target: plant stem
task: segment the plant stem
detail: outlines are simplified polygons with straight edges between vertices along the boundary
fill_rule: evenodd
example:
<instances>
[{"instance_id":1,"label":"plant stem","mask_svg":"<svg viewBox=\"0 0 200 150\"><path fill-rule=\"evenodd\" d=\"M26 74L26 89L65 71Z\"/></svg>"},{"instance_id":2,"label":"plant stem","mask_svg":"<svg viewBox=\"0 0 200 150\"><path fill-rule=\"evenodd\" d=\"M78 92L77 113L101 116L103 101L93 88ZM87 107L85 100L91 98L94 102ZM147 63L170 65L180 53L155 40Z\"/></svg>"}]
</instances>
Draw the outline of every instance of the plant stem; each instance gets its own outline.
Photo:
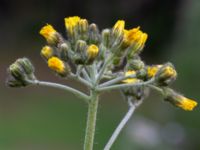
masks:
<instances>
[{"instance_id":1,"label":"plant stem","mask_svg":"<svg viewBox=\"0 0 200 150\"><path fill-rule=\"evenodd\" d=\"M36 80L34 81L30 81L28 82L34 85L39 85L43 86L52 87L60 89L65 90L72 93L78 97L82 99L88 103L89 97L89 96L75 89L68 86L56 83L42 81Z\"/></svg>"},{"instance_id":2,"label":"plant stem","mask_svg":"<svg viewBox=\"0 0 200 150\"><path fill-rule=\"evenodd\" d=\"M135 86L141 86L151 84L154 82L154 79L149 80L144 82L132 83L121 84L113 85L105 87L102 87L98 88L98 90L99 92L112 90L117 89L128 87Z\"/></svg>"},{"instance_id":3,"label":"plant stem","mask_svg":"<svg viewBox=\"0 0 200 150\"><path fill-rule=\"evenodd\" d=\"M96 83L98 84L101 79L101 78L103 75L107 67L110 63L112 61L113 55L112 53L108 58L107 61L106 59L97 77Z\"/></svg>"},{"instance_id":4,"label":"plant stem","mask_svg":"<svg viewBox=\"0 0 200 150\"><path fill-rule=\"evenodd\" d=\"M135 73L134 75L124 76L119 77L106 82L99 85L99 88L101 88L112 85L119 82L128 78L135 78L136 77Z\"/></svg>"},{"instance_id":5,"label":"plant stem","mask_svg":"<svg viewBox=\"0 0 200 150\"><path fill-rule=\"evenodd\" d=\"M97 112L98 106L98 100L99 102L98 97L99 97L97 93L94 91L92 91L91 94L91 99L89 103L88 102L88 106L89 104L88 109L87 123L86 128L85 138L84 145L84 150L93 150L94 138L95 133L96 119Z\"/></svg>"},{"instance_id":6,"label":"plant stem","mask_svg":"<svg viewBox=\"0 0 200 150\"><path fill-rule=\"evenodd\" d=\"M133 114L136 107L135 105L131 105L128 111L125 116L122 120L118 126L115 130L108 142L104 148L104 150L110 150L111 147L115 141L119 134L126 124Z\"/></svg>"}]
</instances>

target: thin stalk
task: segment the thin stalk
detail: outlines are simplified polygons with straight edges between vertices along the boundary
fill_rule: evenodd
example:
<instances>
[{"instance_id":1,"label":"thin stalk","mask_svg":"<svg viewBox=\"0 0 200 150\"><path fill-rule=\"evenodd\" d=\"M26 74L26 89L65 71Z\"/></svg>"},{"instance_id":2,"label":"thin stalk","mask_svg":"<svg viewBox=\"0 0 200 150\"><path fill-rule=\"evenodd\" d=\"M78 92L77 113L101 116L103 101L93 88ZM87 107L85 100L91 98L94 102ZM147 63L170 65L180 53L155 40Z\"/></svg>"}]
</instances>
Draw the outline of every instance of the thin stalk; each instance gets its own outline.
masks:
<instances>
[{"instance_id":1,"label":"thin stalk","mask_svg":"<svg viewBox=\"0 0 200 150\"><path fill-rule=\"evenodd\" d=\"M85 69L84 67L82 70L83 77L88 81L91 82L91 80L86 70Z\"/></svg>"},{"instance_id":2,"label":"thin stalk","mask_svg":"<svg viewBox=\"0 0 200 150\"><path fill-rule=\"evenodd\" d=\"M163 93L163 89L158 87L154 85L149 85L147 86L161 93L162 95Z\"/></svg>"},{"instance_id":3,"label":"thin stalk","mask_svg":"<svg viewBox=\"0 0 200 150\"><path fill-rule=\"evenodd\" d=\"M98 84L101 79L101 78L103 75L107 67L110 63L113 57L112 53L108 58L103 65L101 70L100 71L97 77L96 83Z\"/></svg>"},{"instance_id":4,"label":"thin stalk","mask_svg":"<svg viewBox=\"0 0 200 150\"><path fill-rule=\"evenodd\" d=\"M91 98L90 103L89 101L88 112L87 121L86 130L85 137L84 146L84 150L93 150L94 140L95 131L96 123L96 118L98 106L98 96L96 92L92 91Z\"/></svg>"},{"instance_id":5,"label":"thin stalk","mask_svg":"<svg viewBox=\"0 0 200 150\"><path fill-rule=\"evenodd\" d=\"M154 82L154 79L151 79L151 80L143 82L133 83L129 83L123 84L113 85L105 87L99 88L98 89L99 92L112 90L117 89L129 87L134 86L140 86L150 84Z\"/></svg>"},{"instance_id":6,"label":"thin stalk","mask_svg":"<svg viewBox=\"0 0 200 150\"><path fill-rule=\"evenodd\" d=\"M81 77L74 74L71 74L70 76L71 78L76 80L80 82L86 86L90 88L92 85L90 84L91 83Z\"/></svg>"},{"instance_id":7,"label":"thin stalk","mask_svg":"<svg viewBox=\"0 0 200 150\"><path fill-rule=\"evenodd\" d=\"M116 140L122 130L125 126L126 124L129 120L133 114L136 108L136 105L132 104L129 100L128 104L129 102L129 106L130 106L128 111L122 120L113 133L108 142L104 148L104 150L110 150L111 147Z\"/></svg>"},{"instance_id":8,"label":"thin stalk","mask_svg":"<svg viewBox=\"0 0 200 150\"><path fill-rule=\"evenodd\" d=\"M134 75L124 76L116 78L112 80L111 80L99 85L100 88L112 85L119 82L128 78L135 78L136 77L135 73Z\"/></svg>"},{"instance_id":9,"label":"thin stalk","mask_svg":"<svg viewBox=\"0 0 200 150\"><path fill-rule=\"evenodd\" d=\"M43 86L52 87L64 90L70 92L76 96L82 99L86 102L88 103L89 99L89 96L75 89L68 86L56 83L42 81L36 80L34 81L30 81L28 82L34 85L38 85Z\"/></svg>"}]
</instances>

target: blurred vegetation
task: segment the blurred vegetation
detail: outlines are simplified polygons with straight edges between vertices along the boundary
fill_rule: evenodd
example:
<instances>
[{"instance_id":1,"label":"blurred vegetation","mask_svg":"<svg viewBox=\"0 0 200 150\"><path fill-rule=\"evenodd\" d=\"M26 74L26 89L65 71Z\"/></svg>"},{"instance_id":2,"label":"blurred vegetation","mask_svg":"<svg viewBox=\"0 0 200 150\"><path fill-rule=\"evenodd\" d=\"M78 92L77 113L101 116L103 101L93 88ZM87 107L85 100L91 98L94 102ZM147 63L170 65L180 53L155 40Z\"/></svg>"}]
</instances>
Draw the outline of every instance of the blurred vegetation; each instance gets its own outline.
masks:
<instances>
[{"instance_id":1,"label":"blurred vegetation","mask_svg":"<svg viewBox=\"0 0 200 150\"><path fill-rule=\"evenodd\" d=\"M83 142L87 108L83 102L75 98L70 94L54 89L33 87L17 89L12 89L5 87L6 69L16 58L25 56L30 58L36 67L36 74L38 78L72 85L73 87L85 89L78 84L67 81L62 81L54 76L40 57L39 52L45 41L38 34L39 29L45 24L49 23L53 24L56 29L64 34L64 17L69 16L78 15L98 24L101 29L109 26L111 27L117 19L123 19L127 22L127 27L137 26L141 26L142 30L149 34L149 39L142 55L144 60L148 63L162 63L168 61L173 62L179 74L178 80L174 86L187 96L199 100L200 98L199 90L200 86L199 81L200 72L198 68L200 64L199 56L200 43L199 38L200 32L199 28L200 24L200 2L197 0L190 1L172 0L166 0L162 1L156 0L132 0L101 1L93 0L77 1L71 0L63 1L43 0L45 1L33 0L27 1L23 0L13 1L0 0L0 22L1 20L0 37L1 60L0 67L0 139L0 149L5 150L25 150L29 149L46 150L64 149L77 150L81 149ZM160 96L153 92L148 100L139 108L129 124L115 144L113 149L118 150L124 149L129 150L135 149L146 150L152 149L173 150L180 149L185 150L189 149L198 150L200 146L198 139L200 138L199 131L200 133L199 107L192 112L185 112L175 108L166 103L161 101ZM112 93L105 93L101 99L97 123L97 128L95 150L102 149L112 132L126 111L126 104L120 99L120 95L116 91ZM140 134L130 134L134 130L134 124L136 121L146 125L138 131L147 131L153 134L162 139L155 144L145 144L135 140ZM169 141L169 139L181 139L177 142ZM166 134L169 128L171 132L168 136ZM178 126L180 133L175 132ZM140 139L145 141L141 135ZM174 123L176 126L169 126Z\"/></svg>"}]
</instances>

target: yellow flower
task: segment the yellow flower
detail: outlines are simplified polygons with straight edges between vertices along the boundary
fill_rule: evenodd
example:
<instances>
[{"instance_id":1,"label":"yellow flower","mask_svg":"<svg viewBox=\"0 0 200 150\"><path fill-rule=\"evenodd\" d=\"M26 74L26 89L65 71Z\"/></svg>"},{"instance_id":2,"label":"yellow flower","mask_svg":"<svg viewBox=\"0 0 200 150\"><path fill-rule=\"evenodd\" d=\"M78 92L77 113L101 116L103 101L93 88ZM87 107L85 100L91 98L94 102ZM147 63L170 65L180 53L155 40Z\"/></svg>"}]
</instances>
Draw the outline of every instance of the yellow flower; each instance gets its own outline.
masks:
<instances>
[{"instance_id":1,"label":"yellow flower","mask_svg":"<svg viewBox=\"0 0 200 150\"><path fill-rule=\"evenodd\" d=\"M147 76L150 78L154 77L158 71L162 66L163 65L155 65L153 66L148 66L147 69Z\"/></svg>"},{"instance_id":2,"label":"yellow flower","mask_svg":"<svg viewBox=\"0 0 200 150\"><path fill-rule=\"evenodd\" d=\"M140 81L136 78L129 78L124 80L121 82L128 83L135 83ZM126 72L125 71L125 76L136 75L136 72L134 70L130 70Z\"/></svg>"},{"instance_id":3,"label":"yellow flower","mask_svg":"<svg viewBox=\"0 0 200 150\"><path fill-rule=\"evenodd\" d=\"M55 43L55 40L57 40L57 35L56 37L57 31L53 28L54 27L48 24L46 26L42 27L39 33L44 37L46 38L47 42L51 44Z\"/></svg>"},{"instance_id":4,"label":"yellow flower","mask_svg":"<svg viewBox=\"0 0 200 150\"><path fill-rule=\"evenodd\" d=\"M122 31L123 33L125 25L125 21L123 20L118 20L115 24L113 28L113 30L115 30Z\"/></svg>"},{"instance_id":5,"label":"yellow flower","mask_svg":"<svg viewBox=\"0 0 200 150\"><path fill-rule=\"evenodd\" d=\"M187 98L183 96L179 96L179 102L175 105L187 111L191 111L196 107L198 103L195 101Z\"/></svg>"},{"instance_id":6,"label":"yellow flower","mask_svg":"<svg viewBox=\"0 0 200 150\"><path fill-rule=\"evenodd\" d=\"M183 96L178 93L177 93L173 90L169 88L164 88L165 100L171 103L176 106L181 108L187 111L191 111L196 107L198 103L195 101L191 99L189 99Z\"/></svg>"},{"instance_id":7,"label":"yellow flower","mask_svg":"<svg viewBox=\"0 0 200 150\"><path fill-rule=\"evenodd\" d=\"M96 45L92 44L87 48L87 51L88 59L93 59L98 55L99 49Z\"/></svg>"},{"instance_id":8,"label":"yellow flower","mask_svg":"<svg viewBox=\"0 0 200 150\"><path fill-rule=\"evenodd\" d=\"M156 79L158 84L162 86L165 86L170 84L176 79L177 75L177 73L173 65L169 63L165 64L163 67L162 66L156 74L155 80Z\"/></svg>"},{"instance_id":9,"label":"yellow flower","mask_svg":"<svg viewBox=\"0 0 200 150\"><path fill-rule=\"evenodd\" d=\"M53 49L49 46L44 46L41 51L41 55L47 59L48 59L53 56Z\"/></svg>"},{"instance_id":10,"label":"yellow flower","mask_svg":"<svg viewBox=\"0 0 200 150\"><path fill-rule=\"evenodd\" d=\"M80 20L80 17L76 16L72 17L68 17L64 19L65 21L65 26L67 30L67 33L68 31L70 35L72 35L74 31L74 29L77 25Z\"/></svg>"},{"instance_id":11,"label":"yellow flower","mask_svg":"<svg viewBox=\"0 0 200 150\"><path fill-rule=\"evenodd\" d=\"M118 20L113 27L112 32L113 37L116 41L120 42L123 37L124 32L125 22L124 20Z\"/></svg>"},{"instance_id":12,"label":"yellow flower","mask_svg":"<svg viewBox=\"0 0 200 150\"><path fill-rule=\"evenodd\" d=\"M134 28L130 30L124 30L124 44L130 46L134 44L135 45L135 49L139 49L143 48L148 37L148 35L147 34L142 32L140 29L140 27L136 27L138 28Z\"/></svg>"},{"instance_id":13,"label":"yellow flower","mask_svg":"<svg viewBox=\"0 0 200 150\"><path fill-rule=\"evenodd\" d=\"M65 73L65 66L64 62L57 57L50 57L52 58L48 59L48 67L57 72L58 73L62 74Z\"/></svg>"},{"instance_id":14,"label":"yellow flower","mask_svg":"<svg viewBox=\"0 0 200 150\"><path fill-rule=\"evenodd\" d=\"M164 68L163 72L163 76L168 77L176 77L177 75L177 73L175 69L170 66L168 66Z\"/></svg>"}]
</instances>

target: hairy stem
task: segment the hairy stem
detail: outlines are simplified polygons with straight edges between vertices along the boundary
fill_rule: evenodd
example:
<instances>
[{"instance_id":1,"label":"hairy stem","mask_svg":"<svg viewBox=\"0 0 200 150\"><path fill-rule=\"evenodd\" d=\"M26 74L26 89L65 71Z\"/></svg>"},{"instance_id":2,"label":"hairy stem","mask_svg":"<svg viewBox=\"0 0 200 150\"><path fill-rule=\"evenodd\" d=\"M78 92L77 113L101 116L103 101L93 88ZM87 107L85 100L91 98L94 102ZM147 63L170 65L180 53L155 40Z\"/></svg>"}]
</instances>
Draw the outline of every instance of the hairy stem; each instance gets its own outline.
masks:
<instances>
[{"instance_id":1,"label":"hairy stem","mask_svg":"<svg viewBox=\"0 0 200 150\"><path fill-rule=\"evenodd\" d=\"M110 150L111 147L116 140L121 131L124 127L133 114L136 107L135 105L131 105L128 111L122 120L113 133L108 142L104 148L104 150Z\"/></svg>"},{"instance_id":2,"label":"hairy stem","mask_svg":"<svg viewBox=\"0 0 200 150\"><path fill-rule=\"evenodd\" d=\"M91 99L89 103L88 110L87 122L86 129L85 137L84 146L84 150L93 150L94 140L95 131L96 123L96 118L98 106L98 94L94 91L92 91L91 94Z\"/></svg>"},{"instance_id":3,"label":"hairy stem","mask_svg":"<svg viewBox=\"0 0 200 150\"><path fill-rule=\"evenodd\" d=\"M113 55L110 55L107 60L106 59L97 77L96 83L100 83L98 82L102 79L101 78L103 75L107 67L110 63L112 61Z\"/></svg>"},{"instance_id":4,"label":"hairy stem","mask_svg":"<svg viewBox=\"0 0 200 150\"><path fill-rule=\"evenodd\" d=\"M117 89L125 88L126 87L137 86L141 86L151 84L154 82L154 79L149 80L144 82L132 83L126 84L128 83L124 84L121 84L113 85L105 87L102 87L98 88L98 90L99 92L112 90Z\"/></svg>"},{"instance_id":5,"label":"hairy stem","mask_svg":"<svg viewBox=\"0 0 200 150\"><path fill-rule=\"evenodd\" d=\"M119 77L112 80L106 82L99 85L100 88L112 85L119 82L128 78L135 78L136 77L135 73L134 75L124 76Z\"/></svg>"},{"instance_id":6,"label":"hairy stem","mask_svg":"<svg viewBox=\"0 0 200 150\"><path fill-rule=\"evenodd\" d=\"M34 85L39 85L43 86L52 87L64 90L72 93L78 97L82 99L88 103L89 97L89 96L75 89L68 86L56 83L41 81L36 80L34 81L30 81L28 82Z\"/></svg>"}]
</instances>

